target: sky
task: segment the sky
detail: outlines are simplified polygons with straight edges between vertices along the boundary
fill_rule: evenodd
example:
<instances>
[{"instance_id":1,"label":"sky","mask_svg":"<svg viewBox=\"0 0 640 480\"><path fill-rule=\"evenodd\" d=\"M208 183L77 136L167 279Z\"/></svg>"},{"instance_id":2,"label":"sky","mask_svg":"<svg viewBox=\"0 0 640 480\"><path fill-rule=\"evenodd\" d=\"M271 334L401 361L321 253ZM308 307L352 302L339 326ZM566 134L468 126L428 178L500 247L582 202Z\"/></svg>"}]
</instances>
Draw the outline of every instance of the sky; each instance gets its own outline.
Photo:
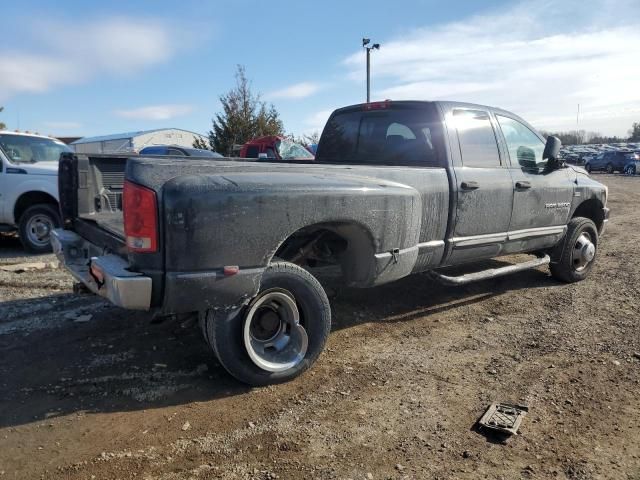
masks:
<instances>
[{"instance_id":1,"label":"sky","mask_svg":"<svg viewBox=\"0 0 640 480\"><path fill-rule=\"evenodd\" d=\"M173 126L205 134L211 127L211 117L220 110L219 96L233 87L236 65L244 65L253 90L279 110L287 132L299 135L321 130L332 109L365 100L365 53L360 43L363 36L382 46L372 53L372 99L460 100L500 107L517 113L538 128L557 131L579 128L624 137L633 122L640 121L640 0L443 1L439 0L352 1L258 0L209 1L179 0L89 2L77 0L37 1L3 2L0 65L0 119L9 127L59 136L90 136Z\"/></svg>"}]
</instances>

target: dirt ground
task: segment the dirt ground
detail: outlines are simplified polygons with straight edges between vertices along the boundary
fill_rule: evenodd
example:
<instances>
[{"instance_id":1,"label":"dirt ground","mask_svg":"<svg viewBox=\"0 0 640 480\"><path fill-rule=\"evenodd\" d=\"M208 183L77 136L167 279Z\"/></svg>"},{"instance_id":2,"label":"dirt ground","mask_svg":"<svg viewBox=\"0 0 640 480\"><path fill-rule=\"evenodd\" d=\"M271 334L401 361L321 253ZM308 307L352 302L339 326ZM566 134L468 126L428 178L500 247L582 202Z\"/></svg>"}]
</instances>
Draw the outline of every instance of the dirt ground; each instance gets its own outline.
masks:
<instances>
[{"instance_id":1,"label":"dirt ground","mask_svg":"<svg viewBox=\"0 0 640 480\"><path fill-rule=\"evenodd\" d=\"M20 273L0 271L0 478L140 479L392 479L479 478L640 479L640 263L636 254L640 224L640 178L598 175L609 186L612 215L592 275L582 283L567 286L552 280L545 268L459 288L443 287L424 276L414 276L392 284L369 290L344 289L332 299L334 326L326 351L312 370L289 384L251 390L235 381L218 365L192 322L151 323L148 315L120 310L91 295L73 295L71 278L59 268ZM518 434L502 444L477 432L473 425L491 402L525 403L531 408ZM24 258L16 238L0 238L0 264L54 260L51 256Z\"/></svg>"}]
</instances>

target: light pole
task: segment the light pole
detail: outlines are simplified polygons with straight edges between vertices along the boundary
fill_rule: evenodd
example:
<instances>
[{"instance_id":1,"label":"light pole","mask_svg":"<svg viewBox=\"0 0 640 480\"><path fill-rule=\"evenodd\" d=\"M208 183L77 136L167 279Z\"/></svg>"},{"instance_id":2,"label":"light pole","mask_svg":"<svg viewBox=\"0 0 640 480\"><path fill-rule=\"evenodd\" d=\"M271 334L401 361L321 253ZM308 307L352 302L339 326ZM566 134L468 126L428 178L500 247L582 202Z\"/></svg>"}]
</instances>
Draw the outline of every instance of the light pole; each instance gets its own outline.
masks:
<instances>
[{"instance_id":1,"label":"light pole","mask_svg":"<svg viewBox=\"0 0 640 480\"><path fill-rule=\"evenodd\" d=\"M366 89L367 90L366 97L366 102L369 103L370 101L370 53L372 49L376 49L376 50L380 48L380 44L376 43L370 46L369 47L370 42L370 38L362 38L362 45L366 51Z\"/></svg>"}]
</instances>

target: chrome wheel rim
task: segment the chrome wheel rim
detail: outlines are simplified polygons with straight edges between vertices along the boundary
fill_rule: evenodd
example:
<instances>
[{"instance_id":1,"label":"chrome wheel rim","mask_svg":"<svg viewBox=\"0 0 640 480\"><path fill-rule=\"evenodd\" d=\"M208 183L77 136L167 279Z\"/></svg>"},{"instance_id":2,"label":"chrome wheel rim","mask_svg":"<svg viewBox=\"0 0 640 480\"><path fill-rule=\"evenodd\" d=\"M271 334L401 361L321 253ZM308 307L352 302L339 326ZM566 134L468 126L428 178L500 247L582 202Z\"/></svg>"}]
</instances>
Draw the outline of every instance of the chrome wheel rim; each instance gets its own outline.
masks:
<instances>
[{"instance_id":1,"label":"chrome wheel rim","mask_svg":"<svg viewBox=\"0 0 640 480\"><path fill-rule=\"evenodd\" d=\"M50 233L54 226L51 218L45 214L36 214L29 219L26 226L26 232L29 242L39 247L49 246L49 241Z\"/></svg>"},{"instance_id":2,"label":"chrome wheel rim","mask_svg":"<svg viewBox=\"0 0 640 480\"><path fill-rule=\"evenodd\" d=\"M308 339L306 331L300 323L300 314L294 298L290 292L283 290L267 290L252 303L245 318L243 337L245 348L252 362L261 369L270 372L281 372L297 366L304 359L308 346Z\"/></svg>"},{"instance_id":3,"label":"chrome wheel rim","mask_svg":"<svg viewBox=\"0 0 640 480\"><path fill-rule=\"evenodd\" d=\"M580 234L574 246L572 254L572 263L575 271L580 272L587 268L595 258L596 250L596 246L593 242L590 234L585 231Z\"/></svg>"}]
</instances>

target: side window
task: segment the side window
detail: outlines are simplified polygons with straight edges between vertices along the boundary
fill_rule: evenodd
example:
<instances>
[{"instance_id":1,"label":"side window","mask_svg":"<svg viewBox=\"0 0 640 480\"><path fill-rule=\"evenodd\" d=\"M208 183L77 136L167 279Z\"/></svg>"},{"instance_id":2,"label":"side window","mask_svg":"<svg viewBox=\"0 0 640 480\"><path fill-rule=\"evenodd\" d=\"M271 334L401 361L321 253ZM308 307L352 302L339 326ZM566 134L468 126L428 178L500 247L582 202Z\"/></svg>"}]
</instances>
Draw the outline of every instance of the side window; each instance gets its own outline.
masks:
<instances>
[{"instance_id":1,"label":"side window","mask_svg":"<svg viewBox=\"0 0 640 480\"><path fill-rule=\"evenodd\" d=\"M252 145L247 147L246 154L246 158L258 158L259 148L257 145Z\"/></svg>"},{"instance_id":2,"label":"side window","mask_svg":"<svg viewBox=\"0 0 640 480\"><path fill-rule=\"evenodd\" d=\"M516 120L500 115L496 115L499 124L506 140L511 160L512 166L520 165L522 168L532 170L543 170L547 165L547 160L542 159L545 145L536 134L531 131L527 126Z\"/></svg>"},{"instance_id":3,"label":"side window","mask_svg":"<svg viewBox=\"0 0 640 480\"><path fill-rule=\"evenodd\" d=\"M168 149L168 155L177 156L184 156L183 152L179 150L175 149Z\"/></svg>"},{"instance_id":4,"label":"side window","mask_svg":"<svg viewBox=\"0 0 640 480\"><path fill-rule=\"evenodd\" d=\"M500 166L500 160L498 148L494 131L487 112L476 110L457 109L453 111L453 122L457 131L462 159L463 165L469 167L478 167L491 168Z\"/></svg>"}]
</instances>

